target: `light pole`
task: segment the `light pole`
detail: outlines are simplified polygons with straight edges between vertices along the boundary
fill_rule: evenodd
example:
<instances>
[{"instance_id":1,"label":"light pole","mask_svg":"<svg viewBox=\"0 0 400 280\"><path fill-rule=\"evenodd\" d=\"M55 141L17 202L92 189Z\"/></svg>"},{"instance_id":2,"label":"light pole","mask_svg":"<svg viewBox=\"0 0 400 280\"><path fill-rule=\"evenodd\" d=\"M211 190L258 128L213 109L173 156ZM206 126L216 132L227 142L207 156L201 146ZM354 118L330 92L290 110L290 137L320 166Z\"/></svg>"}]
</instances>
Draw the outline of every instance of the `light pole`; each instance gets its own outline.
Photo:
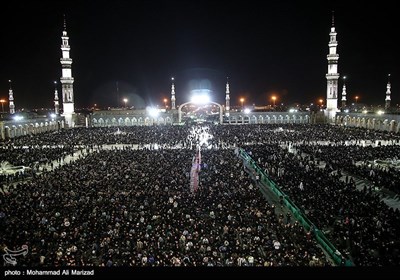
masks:
<instances>
[{"instance_id":1,"label":"light pole","mask_svg":"<svg viewBox=\"0 0 400 280\"><path fill-rule=\"evenodd\" d=\"M165 98L163 99L164 103L165 109L167 109L167 98Z\"/></svg>"},{"instance_id":2,"label":"light pole","mask_svg":"<svg viewBox=\"0 0 400 280\"><path fill-rule=\"evenodd\" d=\"M129 99L125 98L123 100L125 107L126 108L127 108L127 104L128 100Z\"/></svg>"},{"instance_id":3,"label":"light pole","mask_svg":"<svg viewBox=\"0 0 400 280\"><path fill-rule=\"evenodd\" d=\"M319 99L320 104L320 108L322 108L323 104L323 99Z\"/></svg>"},{"instance_id":4,"label":"light pole","mask_svg":"<svg viewBox=\"0 0 400 280\"><path fill-rule=\"evenodd\" d=\"M240 98L241 106L243 110L244 101L244 98Z\"/></svg>"},{"instance_id":5,"label":"light pole","mask_svg":"<svg viewBox=\"0 0 400 280\"><path fill-rule=\"evenodd\" d=\"M1 99L0 101L2 106L2 111L4 114L4 103L7 101L5 99Z\"/></svg>"},{"instance_id":6,"label":"light pole","mask_svg":"<svg viewBox=\"0 0 400 280\"><path fill-rule=\"evenodd\" d=\"M272 96L273 106L274 108L275 106L276 96Z\"/></svg>"},{"instance_id":7,"label":"light pole","mask_svg":"<svg viewBox=\"0 0 400 280\"><path fill-rule=\"evenodd\" d=\"M359 97L360 96L355 96L356 104L357 104Z\"/></svg>"}]
</instances>

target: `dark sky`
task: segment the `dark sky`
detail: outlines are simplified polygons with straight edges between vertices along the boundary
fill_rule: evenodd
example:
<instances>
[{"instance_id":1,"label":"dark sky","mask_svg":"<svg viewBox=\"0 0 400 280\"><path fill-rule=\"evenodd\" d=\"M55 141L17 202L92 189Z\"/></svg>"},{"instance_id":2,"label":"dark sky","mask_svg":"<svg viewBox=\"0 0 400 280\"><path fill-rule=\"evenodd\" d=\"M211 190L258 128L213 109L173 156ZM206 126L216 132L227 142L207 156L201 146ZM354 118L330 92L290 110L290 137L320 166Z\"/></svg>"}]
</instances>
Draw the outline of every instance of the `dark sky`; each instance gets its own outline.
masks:
<instances>
[{"instance_id":1,"label":"dark sky","mask_svg":"<svg viewBox=\"0 0 400 280\"><path fill-rule=\"evenodd\" d=\"M95 102L100 106L113 106L117 105L116 81L118 81L120 99L126 96L136 105L163 104L162 99L170 96L170 78L175 76L177 104L188 101L190 88L194 81L208 80L216 102L224 102L226 76L230 78L232 106L239 103L239 97L246 97L245 104L263 105L269 103L272 93L278 94L280 101L286 103L308 103L326 97L326 81L328 45L331 22L331 11L335 9L335 25L338 33L339 73L347 76L348 100L354 100L355 94L360 96L359 102L370 104L384 104L387 74L391 73L393 103L399 103L399 58L394 40L399 28L397 10L390 1L333 1L291 1L287 0L271 1L204 1L121 0L73 1L23 1L13 0L1 5L0 18L1 41L0 48L0 98L8 98L8 80L12 79L16 108L53 107L54 81L61 77L60 50L64 12L67 20L67 29L70 40L75 99L75 107L92 106Z\"/></svg>"}]
</instances>

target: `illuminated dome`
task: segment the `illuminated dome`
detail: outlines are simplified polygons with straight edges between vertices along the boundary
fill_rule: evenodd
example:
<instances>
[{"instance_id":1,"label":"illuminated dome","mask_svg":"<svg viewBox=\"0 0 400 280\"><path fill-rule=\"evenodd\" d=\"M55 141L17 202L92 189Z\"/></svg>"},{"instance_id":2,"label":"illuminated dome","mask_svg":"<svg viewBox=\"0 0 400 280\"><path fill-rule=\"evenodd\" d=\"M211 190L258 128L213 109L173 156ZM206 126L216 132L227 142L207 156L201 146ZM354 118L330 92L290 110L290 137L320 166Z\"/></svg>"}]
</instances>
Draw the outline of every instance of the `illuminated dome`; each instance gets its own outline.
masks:
<instances>
[{"instance_id":1,"label":"illuminated dome","mask_svg":"<svg viewBox=\"0 0 400 280\"><path fill-rule=\"evenodd\" d=\"M205 79L201 80L194 80L190 81L189 85L190 89L191 101L194 103L201 104L208 103L210 100L212 92L211 87L211 83L208 79Z\"/></svg>"}]
</instances>

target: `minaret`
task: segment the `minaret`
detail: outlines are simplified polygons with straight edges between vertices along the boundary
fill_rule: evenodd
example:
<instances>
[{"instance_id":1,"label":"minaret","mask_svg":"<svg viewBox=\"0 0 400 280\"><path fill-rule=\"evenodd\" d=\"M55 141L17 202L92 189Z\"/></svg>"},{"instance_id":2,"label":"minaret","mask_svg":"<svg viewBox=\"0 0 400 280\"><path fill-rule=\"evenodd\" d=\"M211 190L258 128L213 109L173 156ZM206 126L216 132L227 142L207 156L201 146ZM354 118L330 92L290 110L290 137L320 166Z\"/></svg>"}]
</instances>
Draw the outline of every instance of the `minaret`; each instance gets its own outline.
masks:
<instances>
[{"instance_id":1,"label":"minaret","mask_svg":"<svg viewBox=\"0 0 400 280\"><path fill-rule=\"evenodd\" d=\"M72 64L72 60L70 57L70 47L68 42L69 38L67 35L66 26L65 15L64 18L64 29L62 33L62 43L61 47L62 53L62 57L60 60L62 68L62 76L60 79L62 86L63 111L63 115L69 127L73 127L74 125L73 119L74 111L74 102L73 85L74 79L72 76L71 66Z\"/></svg>"},{"instance_id":2,"label":"minaret","mask_svg":"<svg viewBox=\"0 0 400 280\"><path fill-rule=\"evenodd\" d=\"M327 84L327 104L326 115L329 119L333 119L338 111L337 107L338 103L338 81L339 77L338 68L338 62L339 56L337 53L337 49L338 43L336 40L336 36L337 34L335 30L334 21L334 15L332 12L332 24L330 34L330 40L328 45L329 47L329 54L327 55L328 65L328 73L326 74Z\"/></svg>"},{"instance_id":3,"label":"minaret","mask_svg":"<svg viewBox=\"0 0 400 280\"><path fill-rule=\"evenodd\" d=\"M172 105L171 109L174 110L176 109L175 100L176 102L175 95L175 90L174 81L174 77L172 77L171 80L172 80L171 91L171 107Z\"/></svg>"},{"instance_id":4,"label":"minaret","mask_svg":"<svg viewBox=\"0 0 400 280\"><path fill-rule=\"evenodd\" d=\"M9 80L9 86L10 84L9 93L9 104L10 114L14 114L15 113L15 109L14 100L12 87L11 82L11 80Z\"/></svg>"},{"instance_id":5,"label":"minaret","mask_svg":"<svg viewBox=\"0 0 400 280\"><path fill-rule=\"evenodd\" d=\"M229 116L230 106L230 95L229 97L230 92L229 87L229 77L227 77L226 90L226 100L225 115L228 116Z\"/></svg>"},{"instance_id":6,"label":"minaret","mask_svg":"<svg viewBox=\"0 0 400 280\"><path fill-rule=\"evenodd\" d=\"M117 100L117 106L118 108L120 104L119 93L119 84L117 80L116 82L116 86Z\"/></svg>"},{"instance_id":7,"label":"minaret","mask_svg":"<svg viewBox=\"0 0 400 280\"><path fill-rule=\"evenodd\" d=\"M342 100L342 108L345 108L346 106L346 83L345 85L346 76L344 76L343 79L342 97L341 102Z\"/></svg>"},{"instance_id":8,"label":"minaret","mask_svg":"<svg viewBox=\"0 0 400 280\"><path fill-rule=\"evenodd\" d=\"M390 78L391 74L388 74L388 80L386 93L385 104L385 109L389 109L390 108L391 98L391 89Z\"/></svg>"},{"instance_id":9,"label":"minaret","mask_svg":"<svg viewBox=\"0 0 400 280\"><path fill-rule=\"evenodd\" d=\"M57 81L54 81L55 88L54 97L54 98L55 113L58 117L59 113L59 100L57 88Z\"/></svg>"}]
</instances>

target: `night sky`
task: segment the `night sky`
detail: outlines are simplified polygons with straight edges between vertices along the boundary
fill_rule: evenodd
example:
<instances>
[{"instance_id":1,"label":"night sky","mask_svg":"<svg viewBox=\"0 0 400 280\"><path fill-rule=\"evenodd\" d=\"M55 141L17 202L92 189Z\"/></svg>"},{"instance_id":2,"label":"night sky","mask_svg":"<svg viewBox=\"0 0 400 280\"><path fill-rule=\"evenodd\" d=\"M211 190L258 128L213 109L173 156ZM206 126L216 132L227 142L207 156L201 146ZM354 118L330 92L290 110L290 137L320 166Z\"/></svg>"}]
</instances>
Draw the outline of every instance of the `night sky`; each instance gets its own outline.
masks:
<instances>
[{"instance_id":1,"label":"night sky","mask_svg":"<svg viewBox=\"0 0 400 280\"><path fill-rule=\"evenodd\" d=\"M278 101L286 104L315 102L320 98L326 98L326 80L328 47L332 10L335 10L335 24L338 35L339 73L347 76L347 97L350 103L358 94L360 103L373 104L384 104L388 72L391 74L392 92L392 104L400 103L399 57L395 50L399 47L393 42L399 27L395 2L333 1L291 1L287 0L271 1L208 1L115 0L105 1L15 1L3 2L0 13L1 44L0 49L0 97L8 99L8 79L12 80L16 109L27 108L53 107L54 81L61 77L60 50L64 13L67 21L67 30L70 40L75 100L75 108L92 107L95 102L99 107L116 106L118 102L116 86L118 80L119 98L128 97L130 105L141 106L157 104L163 106L163 98L170 98L170 77L175 77L177 105L189 100L190 89L205 86L213 91L212 100L224 103L226 77L229 76L231 91L231 105L238 105L240 96L246 98L245 104L265 105L271 103L271 94L279 95ZM338 85L341 94L342 78Z\"/></svg>"}]
</instances>

